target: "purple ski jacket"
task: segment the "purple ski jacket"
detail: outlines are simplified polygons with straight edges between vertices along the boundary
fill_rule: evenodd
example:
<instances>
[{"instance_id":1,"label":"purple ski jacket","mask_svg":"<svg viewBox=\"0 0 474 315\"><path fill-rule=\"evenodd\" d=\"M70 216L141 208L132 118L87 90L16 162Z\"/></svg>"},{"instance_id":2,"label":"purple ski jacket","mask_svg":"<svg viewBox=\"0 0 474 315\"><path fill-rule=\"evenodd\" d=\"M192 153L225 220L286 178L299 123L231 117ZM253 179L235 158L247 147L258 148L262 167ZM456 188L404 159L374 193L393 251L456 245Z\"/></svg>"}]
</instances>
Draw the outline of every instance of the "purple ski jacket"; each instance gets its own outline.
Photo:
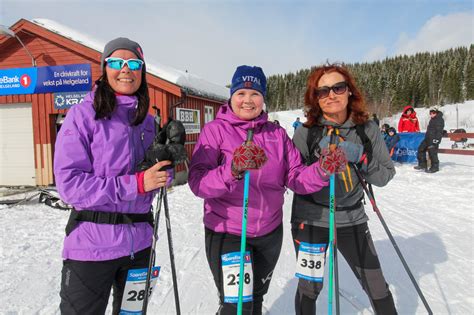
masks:
<instances>
[{"instance_id":1,"label":"purple ski jacket","mask_svg":"<svg viewBox=\"0 0 474 315\"><path fill-rule=\"evenodd\" d=\"M244 142L249 128L254 128L253 142L264 149L268 160L260 170L250 170L250 182L248 203L247 236L252 237L262 236L271 232L281 224L283 215L282 208L286 187L300 194L309 194L320 190L328 184L328 179L320 176L322 172L318 162L308 166L303 165L300 153L295 147L283 128L268 121L268 116L265 112L252 121L244 121L237 117L231 109L230 105L226 104L219 109L216 119L206 124L201 132L192 157L188 182L191 189L195 195L204 199L204 223L206 227L216 232L224 232L240 236L241 231L244 185L244 180L236 180L231 173L231 163L234 150Z\"/></svg>"},{"instance_id":2,"label":"purple ski jacket","mask_svg":"<svg viewBox=\"0 0 474 315\"><path fill-rule=\"evenodd\" d=\"M57 188L62 200L74 206L76 210L88 210L127 213L146 213L150 210L154 192L139 195L135 173L136 165L144 156L146 150L153 140L155 132L153 119L149 114L139 126L129 125L135 114L137 103L136 96L116 95L117 105L111 119L94 120L95 112L93 107L94 91L85 97L83 102L72 107L69 111L60 130L56 143L54 161L54 171ZM109 260L133 254L150 246L152 241L152 227L147 223L124 224L114 225L82 222L64 239L63 258L82 261L98 261Z\"/></svg>"}]
</instances>

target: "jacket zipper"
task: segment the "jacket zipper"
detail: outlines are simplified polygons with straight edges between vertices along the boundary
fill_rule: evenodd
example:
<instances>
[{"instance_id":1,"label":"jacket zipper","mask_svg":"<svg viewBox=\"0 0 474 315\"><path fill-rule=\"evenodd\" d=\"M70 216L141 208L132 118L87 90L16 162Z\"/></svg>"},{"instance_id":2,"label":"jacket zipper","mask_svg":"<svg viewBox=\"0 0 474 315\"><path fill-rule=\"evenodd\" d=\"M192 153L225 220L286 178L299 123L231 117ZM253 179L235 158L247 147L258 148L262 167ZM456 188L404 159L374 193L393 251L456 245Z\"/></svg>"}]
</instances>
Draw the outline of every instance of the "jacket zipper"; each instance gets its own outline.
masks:
<instances>
[{"instance_id":1,"label":"jacket zipper","mask_svg":"<svg viewBox=\"0 0 474 315\"><path fill-rule=\"evenodd\" d=\"M129 146L131 157L130 156L131 161L130 162L129 173L132 173L135 169L134 162L135 164L135 152L133 144L134 140L134 129L132 126L128 126L129 130ZM127 224L127 230L128 228L131 244L130 255L130 259L134 261L134 242L132 230L132 224ZM128 212L130 212L131 206L131 201L129 201L128 204Z\"/></svg>"},{"instance_id":2,"label":"jacket zipper","mask_svg":"<svg viewBox=\"0 0 474 315\"><path fill-rule=\"evenodd\" d=\"M256 236L257 236L259 231L260 231L260 227L261 219L263 215L263 207L264 199L259 188L260 187L261 173L263 172L259 171L258 170L257 182L257 186L256 184L258 195L260 197L259 216L257 220L255 235Z\"/></svg>"}]
</instances>

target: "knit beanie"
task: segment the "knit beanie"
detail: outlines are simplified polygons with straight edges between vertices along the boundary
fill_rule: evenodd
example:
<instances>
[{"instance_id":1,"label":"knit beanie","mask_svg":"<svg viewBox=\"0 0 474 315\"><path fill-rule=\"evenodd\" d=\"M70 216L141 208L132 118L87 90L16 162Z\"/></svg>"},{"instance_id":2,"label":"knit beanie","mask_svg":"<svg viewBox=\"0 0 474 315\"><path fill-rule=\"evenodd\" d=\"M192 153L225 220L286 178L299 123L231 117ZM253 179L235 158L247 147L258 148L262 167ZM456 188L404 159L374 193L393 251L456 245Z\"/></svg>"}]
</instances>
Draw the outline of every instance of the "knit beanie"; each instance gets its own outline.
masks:
<instances>
[{"instance_id":1,"label":"knit beanie","mask_svg":"<svg viewBox=\"0 0 474 315\"><path fill-rule=\"evenodd\" d=\"M101 58L101 69L103 69L105 64L105 59L111 55L112 55L114 51L121 49L127 50L133 52L137 57L139 59L145 62L144 58L143 51L141 47L138 43L124 37L120 37L110 41L105 45ZM147 72L145 68L145 63L143 65L143 71Z\"/></svg>"},{"instance_id":2,"label":"knit beanie","mask_svg":"<svg viewBox=\"0 0 474 315\"><path fill-rule=\"evenodd\" d=\"M266 94L266 78L262 68L255 66L240 65L236 70L232 78L230 90L231 97L236 90L243 89L252 89L257 91L261 93L265 98Z\"/></svg>"}]
</instances>

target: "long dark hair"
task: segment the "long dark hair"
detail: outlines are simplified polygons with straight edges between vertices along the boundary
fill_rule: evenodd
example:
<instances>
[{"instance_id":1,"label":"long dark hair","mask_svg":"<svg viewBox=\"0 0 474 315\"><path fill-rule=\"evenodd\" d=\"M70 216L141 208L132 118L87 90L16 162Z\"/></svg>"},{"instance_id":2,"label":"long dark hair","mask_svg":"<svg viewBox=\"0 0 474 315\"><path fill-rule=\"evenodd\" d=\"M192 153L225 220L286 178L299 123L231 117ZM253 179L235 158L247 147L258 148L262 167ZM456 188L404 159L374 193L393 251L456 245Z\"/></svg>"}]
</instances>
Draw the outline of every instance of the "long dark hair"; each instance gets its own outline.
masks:
<instances>
[{"instance_id":1,"label":"long dark hair","mask_svg":"<svg viewBox=\"0 0 474 315\"><path fill-rule=\"evenodd\" d=\"M353 94L349 96L349 100L347 108L348 110L348 118L349 116L356 125L363 124L368 120L369 116L364 98L362 94L356 85L355 80L347 68L341 65L333 64L317 67L312 71L307 81L307 87L305 95L305 104L308 110L307 117L307 122L303 125L310 127L318 123L319 119L323 114L316 94L320 78L325 74L333 72L337 72L343 76L348 85L349 91Z\"/></svg>"},{"instance_id":2,"label":"long dark hair","mask_svg":"<svg viewBox=\"0 0 474 315\"><path fill-rule=\"evenodd\" d=\"M93 106L96 112L95 119L110 118L116 106L116 96L108 81L105 68L102 76L95 82L96 86ZM150 100L149 95L145 68L142 69L142 79L140 87L133 95L138 98L138 105L134 119L131 125L135 126L141 124L145 118L148 112Z\"/></svg>"}]
</instances>

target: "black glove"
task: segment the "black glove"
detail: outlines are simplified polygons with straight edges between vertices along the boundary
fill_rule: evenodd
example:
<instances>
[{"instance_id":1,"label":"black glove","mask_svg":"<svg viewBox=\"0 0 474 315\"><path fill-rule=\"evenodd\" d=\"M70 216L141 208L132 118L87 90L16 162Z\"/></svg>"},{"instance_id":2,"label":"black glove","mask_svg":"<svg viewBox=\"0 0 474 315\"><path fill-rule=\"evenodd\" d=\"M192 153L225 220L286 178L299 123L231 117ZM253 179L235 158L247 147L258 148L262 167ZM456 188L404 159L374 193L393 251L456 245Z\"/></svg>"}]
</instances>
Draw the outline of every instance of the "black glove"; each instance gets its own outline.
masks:
<instances>
[{"instance_id":1,"label":"black glove","mask_svg":"<svg viewBox=\"0 0 474 315\"><path fill-rule=\"evenodd\" d=\"M185 139L186 135L184 126L181 121L177 120L170 120L164 127L163 129L166 129L166 137L169 141L169 143L174 144L179 144L184 145L185 143Z\"/></svg>"},{"instance_id":2,"label":"black glove","mask_svg":"<svg viewBox=\"0 0 474 315\"><path fill-rule=\"evenodd\" d=\"M144 160L139 163L138 168L139 171L143 171L151 167L159 161L169 160L174 163L167 168L173 167L176 164L183 162L187 159L187 153L184 146L186 133L184 126L181 121L175 120L171 120L157 134L153 142L147 150L145 154Z\"/></svg>"}]
</instances>

